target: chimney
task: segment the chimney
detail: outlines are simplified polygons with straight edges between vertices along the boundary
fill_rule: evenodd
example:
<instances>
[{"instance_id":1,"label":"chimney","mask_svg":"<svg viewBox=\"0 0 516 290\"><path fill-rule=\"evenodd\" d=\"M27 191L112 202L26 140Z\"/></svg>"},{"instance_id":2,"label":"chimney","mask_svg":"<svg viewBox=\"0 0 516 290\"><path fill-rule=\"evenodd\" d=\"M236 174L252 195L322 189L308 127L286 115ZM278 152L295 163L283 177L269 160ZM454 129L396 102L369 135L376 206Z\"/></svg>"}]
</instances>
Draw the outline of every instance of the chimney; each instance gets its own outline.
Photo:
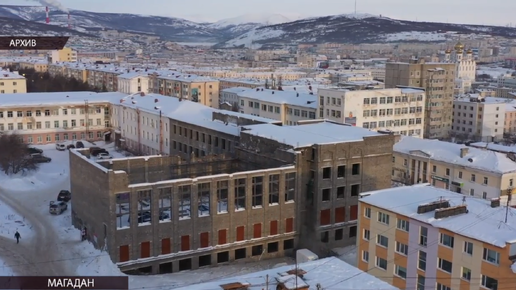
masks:
<instances>
[{"instance_id":1,"label":"chimney","mask_svg":"<svg viewBox=\"0 0 516 290\"><path fill-rule=\"evenodd\" d=\"M68 14L68 29L71 29L71 20L70 11Z\"/></svg>"},{"instance_id":2,"label":"chimney","mask_svg":"<svg viewBox=\"0 0 516 290\"><path fill-rule=\"evenodd\" d=\"M50 22L49 13L49 9L47 5L46 8L46 23L49 24Z\"/></svg>"},{"instance_id":3,"label":"chimney","mask_svg":"<svg viewBox=\"0 0 516 290\"><path fill-rule=\"evenodd\" d=\"M465 147L466 148L461 148L460 151L460 157L463 158L469 153L469 148Z\"/></svg>"},{"instance_id":4,"label":"chimney","mask_svg":"<svg viewBox=\"0 0 516 290\"><path fill-rule=\"evenodd\" d=\"M272 91L272 94L274 94L274 91Z\"/></svg>"},{"instance_id":5,"label":"chimney","mask_svg":"<svg viewBox=\"0 0 516 290\"><path fill-rule=\"evenodd\" d=\"M157 98L153 101L156 103L159 101Z\"/></svg>"},{"instance_id":6,"label":"chimney","mask_svg":"<svg viewBox=\"0 0 516 290\"><path fill-rule=\"evenodd\" d=\"M496 208L500 206L500 198L492 198L490 204L491 208Z\"/></svg>"}]
</instances>

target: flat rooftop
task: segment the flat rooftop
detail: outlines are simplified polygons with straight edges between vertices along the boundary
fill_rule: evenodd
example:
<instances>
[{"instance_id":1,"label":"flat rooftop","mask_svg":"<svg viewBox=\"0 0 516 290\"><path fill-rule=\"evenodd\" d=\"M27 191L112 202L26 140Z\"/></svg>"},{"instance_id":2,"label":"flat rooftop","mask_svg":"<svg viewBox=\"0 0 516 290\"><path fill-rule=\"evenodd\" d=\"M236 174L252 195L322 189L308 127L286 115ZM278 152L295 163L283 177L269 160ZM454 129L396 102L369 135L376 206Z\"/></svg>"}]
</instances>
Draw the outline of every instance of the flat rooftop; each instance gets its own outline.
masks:
<instances>
[{"instance_id":1,"label":"flat rooftop","mask_svg":"<svg viewBox=\"0 0 516 290\"><path fill-rule=\"evenodd\" d=\"M255 89L243 90L239 92L238 91L234 92L240 97L243 98L247 98L270 103L279 104L287 104L295 106L304 107L312 109L317 109L317 96L315 95L303 92L297 92L293 90L283 91L260 88Z\"/></svg>"},{"instance_id":2,"label":"flat rooftop","mask_svg":"<svg viewBox=\"0 0 516 290\"><path fill-rule=\"evenodd\" d=\"M58 92L24 93L0 94L0 108L17 107L41 107L48 106L71 105L84 105L86 100L91 104L96 103L110 103L114 100L118 100L128 95L117 92L106 92L100 93L86 91L82 92Z\"/></svg>"},{"instance_id":3,"label":"flat rooftop","mask_svg":"<svg viewBox=\"0 0 516 290\"><path fill-rule=\"evenodd\" d=\"M433 187L428 184L417 184L419 185L398 187L364 193L360 201L367 204L417 220L424 223L429 224L436 228L441 228L476 240L481 241L500 247L505 247L507 242L516 243L516 209L509 208L508 218L508 222L504 223L506 212L506 208L502 206L494 208L490 207L490 201L477 198L471 198L466 195L452 192L448 190ZM449 201L451 207L458 206L463 204L463 198L469 212L457 215L439 219L434 218L435 211L419 214L417 213L417 209L420 204L425 204L440 200L441 198Z\"/></svg>"},{"instance_id":4,"label":"flat rooftop","mask_svg":"<svg viewBox=\"0 0 516 290\"><path fill-rule=\"evenodd\" d=\"M307 147L316 144L329 144L345 142L350 142L363 141L365 137L380 136L384 134L359 127L325 121L317 123L305 124L297 126L280 126L269 124L262 124L246 126L242 126L242 133L261 137L274 140L280 143L288 145L297 148Z\"/></svg>"}]
</instances>

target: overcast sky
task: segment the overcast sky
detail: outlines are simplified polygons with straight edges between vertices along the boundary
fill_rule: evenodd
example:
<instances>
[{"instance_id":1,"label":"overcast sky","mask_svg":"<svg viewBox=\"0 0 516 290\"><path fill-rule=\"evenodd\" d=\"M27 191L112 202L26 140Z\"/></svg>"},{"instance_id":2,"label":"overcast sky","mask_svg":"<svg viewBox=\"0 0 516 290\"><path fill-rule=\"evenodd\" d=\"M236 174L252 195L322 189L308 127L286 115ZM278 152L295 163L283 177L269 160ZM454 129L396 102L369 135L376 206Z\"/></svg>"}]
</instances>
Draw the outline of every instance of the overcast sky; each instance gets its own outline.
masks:
<instances>
[{"instance_id":1,"label":"overcast sky","mask_svg":"<svg viewBox=\"0 0 516 290\"><path fill-rule=\"evenodd\" d=\"M99 12L129 13L149 15L171 16L184 18L195 21L212 21L239 16L252 13L262 13L309 16L317 16L354 13L355 0L191 0L187 1L181 0L59 0L62 4L70 9L75 9ZM410 20L481 24L506 25L511 24L516 27L516 0L361 0L357 0L357 9L358 13L380 14L393 18ZM0 0L0 4L21 4L26 5L33 4L37 5L38 1L20 0Z\"/></svg>"}]
</instances>

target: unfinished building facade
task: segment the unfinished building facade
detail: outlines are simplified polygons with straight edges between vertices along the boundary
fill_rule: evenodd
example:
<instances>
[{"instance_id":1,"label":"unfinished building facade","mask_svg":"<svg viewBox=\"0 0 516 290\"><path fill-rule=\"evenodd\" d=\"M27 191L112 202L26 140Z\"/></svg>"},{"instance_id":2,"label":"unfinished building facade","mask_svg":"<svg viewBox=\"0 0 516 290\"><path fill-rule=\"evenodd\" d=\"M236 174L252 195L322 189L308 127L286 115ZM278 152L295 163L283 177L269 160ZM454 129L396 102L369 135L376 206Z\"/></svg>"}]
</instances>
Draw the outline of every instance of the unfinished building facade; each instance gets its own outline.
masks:
<instances>
[{"instance_id":1,"label":"unfinished building facade","mask_svg":"<svg viewBox=\"0 0 516 290\"><path fill-rule=\"evenodd\" d=\"M154 156L126 158L100 162L90 160L88 151L70 151L71 189L74 193L72 218L74 226L87 228L88 237L98 249L106 249L112 259L124 272L153 273L168 273L243 260L261 259L281 257L293 250L296 244L296 228L295 224L297 192L297 167L269 160L278 167L266 169L258 167L258 163L245 163L225 155L191 158L188 162L176 156Z\"/></svg>"}]
</instances>

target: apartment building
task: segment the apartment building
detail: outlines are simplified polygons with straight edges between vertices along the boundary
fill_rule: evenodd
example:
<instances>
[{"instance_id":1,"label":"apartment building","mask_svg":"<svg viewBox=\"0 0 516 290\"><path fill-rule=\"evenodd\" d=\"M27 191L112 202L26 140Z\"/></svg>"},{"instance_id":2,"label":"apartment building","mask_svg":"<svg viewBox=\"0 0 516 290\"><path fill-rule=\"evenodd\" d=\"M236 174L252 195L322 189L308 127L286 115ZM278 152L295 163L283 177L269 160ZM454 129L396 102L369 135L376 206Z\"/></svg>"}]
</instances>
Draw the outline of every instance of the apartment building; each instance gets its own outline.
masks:
<instances>
[{"instance_id":1,"label":"apartment building","mask_svg":"<svg viewBox=\"0 0 516 290\"><path fill-rule=\"evenodd\" d=\"M118 75L118 87L117 91L128 94L132 94L140 92L149 93L149 72L141 71L132 71Z\"/></svg>"},{"instance_id":2,"label":"apartment building","mask_svg":"<svg viewBox=\"0 0 516 290\"><path fill-rule=\"evenodd\" d=\"M423 184L405 187L400 187L365 193L359 201L359 210L357 244L357 262L358 268L400 289L414 289L418 290L433 289L443 290L460 289L485 289L496 290L516 288L516 271L514 271L516 259L516 233L510 225L516 222L516 209L500 207L500 200L481 200Z\"/></svg>"},{"instance_id":3,"label":"apartment building","mask_svg":"<svg viewBox=\"0 0 516 290\"><path fill-rule=\"evenodd\" d=\"M319 89L318 92L319 99L318 104L318 117L327 119L341 123L346 123L372 130L389 130L398 134L423 137L425 114L425 90L417 88L394 88L392 89L362 90L353 91L342 89Z\"/></svg>"},{"instance_id":4,"label":"apartment building","mask_svg":"<svg viewBox=\"0 0 516 290\"><path fill-rule=\"evenodd\" d=\"M43 73L48 71L48 64L49 64L47 60L37 59L27 59L29 60L20 61L19 63L20 69L32 69L36 71L36 72Z\"/></svg>"},{"instance_id":5,"label":"apartment building","mask_svg":"<svg viewBox=\"0 0 516 290\"><path fill-rule=\"evenodd\" d=\"M238 93L244 91L250 90L254 90L257 88L236 87L232 87L230 88L226 88L221 90L220 97L220 101L221 107L224 103L225 104L227 108L224 109L227 109L233 110L235 111L239 111L240 102Z\"/></svg>"},{"instance_id":6,"label":"apartment building","mask_svg":"<svg viewBox=\"0 0 516 290\"><path fill-rule=\"evenodd\" d=\"M464 97L457 97L454 99L453 112L453 122L451 136L457 140L467 141L470 140L474 141L493 142L503 139L504 128L506 121L506 104L497 102L492 98L483 98L475 94L471 94Z\"/></svg>"},{"instance_id":7,"label":"apartment building","mask_svg":"<svg viewBox=\"0 0 516 290\"><path fill-rule=\"evenodd\" d=\"M293 127L278 126L271 124L243 125L239 143L231 154L211 155L186 160L176 156L158 156L136 157L106 161L94 161L88 158L88 150L74 150L70 152L71 166L71 189L74 193L72 220L76 227L87 227L89 237L97 248L106 248L111 258L124 272L169 273L242 260L259 260L292 254L295 248L307 246L321 254L327 255L333 247L354 244L357 232L358 196L360 192L390 187L389 162L392 156L393 135L383 134L345 125L319 121Z\"/></svg>"},{"instance_id":8,"label":"apartment building","mask_svg":"<svg viewBox=\"0 0 516 290\"><path fill-rule=\"evenodd\" d=\"M197 102L209 107L215 108L219 108L219 81L208 77L201 76L190 74L185 74L173 71L167 72L155 72L149 75L149 92Z\"/></svg>"},{"instance_id":9,"label":"apartment building","mask_svg":"<svg viewBox=\"0 0 516 290\"><path fill-rule=\"evenodd\" d=\"M505 111L504 130L504 134L509 134L513 135L516 134L516 104L510 103L506 104L505 105Z\"/></svg>"},{"instance_id":10,"label":"apartment building","mask_svg":"<svg viewBox=\"0 0 516 290\"><path fill-rule=\"evenodd\" d=\"M504 87L499 87L495 88L495 96L500 98L504 98L515 99L514 94L516 94L516 88Z\"/></svg>"},{"instance_id":11,"label":"apartment building","mask_svg":"<svg viewBox=\"0 0 516 290\"><path fill-rule=\"evenodd\" d=\"M261 80L251 79L241 79L221 78L223 79L219 79L220 84L219 87L220 91L231 88L240 87L245 88L249 88L254 89L258 87L262 87L265 85L265 81ZM221 102L223 102L222 99Z\"/></svg>"},{"instance_id":12,"label":"apartment building","mask_svg":"<svg viewBox=\"0 0 516 290\"><path fill-rule=\"evenodd\" d=\"M49 54L49 59L48 59L50 63L69 62L77 62L77 51L69 47L65 47L63 48L64 49L51 51Z\"/></svg>"},{"instance_id":13,"label":"apartment building","mask_svg":"<svg viewBox=\"0 0 516 290\"><path fill-rule=\"evenodd\" d=\"M111 127L110 123L111 117L110 103L112 98L120 98L125 95L114 93L72 92L54 92L46 93L5 94L0 105L0 131L7 133L18 133L27 144L45 144L71 140L107 140Z\"/></svg>"},{"instance_id":14,"label":"apartment building","mask_svg":"<svg viewBox=\"0 0 516 290\"><path fill-rule=\"evenodd\" d=\"M513 154L505 154L466 146L448 142L408 137L403 137L394 145L393 154L393 160L392 179L406 184L431 183L436 187L443 188L469 196L477 198L489 199L507 195L508 192L516 193L514 182L516 178L516 159Z\"/></svg>"},{"instance_id":15,"label":"apartment building","mask_svg":"<svg viewBox=\"0 0 516 290\"><path fill-rule=\"evenodd\" d=\"M117 91L118 87L118 76L124 73L126 70L122 68L112 65L95 65L97 66L87 68L87 80L89 85L99 90L103 90L104 89L109 92L113 92Z\"/></svg>"},{"instance_id":16,"label":"apartment building","mask_svg":"<svg viewBox=\"0 0 516 290\"><path fill-rule=\"evenodd\" d=\"M504 88L508 88L516 90L516 77L514 76L502 76L497 79L498 88L499 87Z\"/></svg>"},{"instance_id":17,"label":"apartment building","mask_svg":"<svg viewBox=\"0 0 516 290\"><path fill-rule=\"evenodd\" d=\"M425 129L423 137L432 139L437 138L448 138L451 130L452 123L453 103L456 69L456 63L427 62L423 59L414 59L407 63L396 62L386 63L386 67L385 88L394 88L397 86L407 86L424 88L426 92L426 100L424 120Z\"/></svg>"},{"instance_id":18,"label":"apartment building","mask_svg":"<svg viewBox=\"0 0 516 290\"><path fill-rule=\"evenodd\" d=\"M238 109L240 113L252 115L279 121L284 125L297 125L300 121L305 120L316 119L317 100L316 96L308 93L296 92L295 90L289 91L283 91L260 88L254 89L233 89L223 90L223 94L227 92L229 96L236 94L238 98Z\"/></svg>"},{"instance_id":19,"label":"apartment building","mask_svg":"<svg viewBox=\"0 0 516 290\"><path fill-rule=\"evenodd\" d=\"M27 85L26 78L18 73L16 70L12 72L8 70L0 70L0 94L4 94L27 93Z\"/></svg>"},{"instance_id":20,"label":"apartment building","mask_svg":"<svg viewBox=\"0 0 516 290\"><path fill-rule=\"evenodd\" d=\"M239 78L250 79L263 80L270 78L272 73L275 77L280 77L284 80L295 80L306 77L308 73L296 71L288 71L278 70L273 72L251 71L238 70L214 69L189 69L191 68L182 70L182 74L191 74L200 75L213 78Z\"/></svg>"},{"instance_id":21,"label":"apartment building","mask_svg":"<svg viewBox=\"0 0 516 290\"><path fill-rule=\"evenodd\" d=\"M456 70L455 77L456 75L455 86L455 95L463 95L471 92L472 84L476 78L476 62L473 55L473 50L469 49L466 52L464 44L459 42L454 46L454 50L448 49L445 52L445 57L444 61L448 63L456 63Z\"/></svg>"}]
</instances>

